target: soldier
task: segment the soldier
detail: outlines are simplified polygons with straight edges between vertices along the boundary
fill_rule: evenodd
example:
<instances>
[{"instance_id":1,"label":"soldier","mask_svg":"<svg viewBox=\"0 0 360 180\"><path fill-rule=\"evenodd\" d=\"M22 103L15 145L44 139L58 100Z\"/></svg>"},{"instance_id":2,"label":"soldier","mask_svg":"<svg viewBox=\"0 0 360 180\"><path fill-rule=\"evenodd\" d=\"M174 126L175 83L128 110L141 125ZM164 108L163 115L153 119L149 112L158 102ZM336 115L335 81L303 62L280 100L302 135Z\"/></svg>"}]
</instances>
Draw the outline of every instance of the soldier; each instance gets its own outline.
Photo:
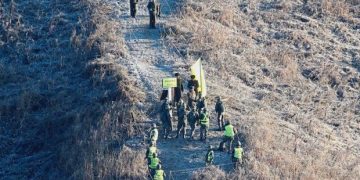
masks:
<instances>
[{"instance_id":1,"label":"soldier","mask_svg":"<svg viewBox=\"0 0 360 180\"><path fill-rule=\"evenodd\" d=\"M151 163L151 159L153 156L153 154L157 154L157 150L156 145L152 142L151 142L149 147L148 148L146 152L146 157L148 161L148 165L149 164Z\"/></svg>"},{"instance_id":2,"label":"soldier","mask_svg":"<svg viewBox=\"0 0 360 180\"><path fill-rule=\"evenodd\" d=\"M137 10L137 6L138 0L130 0L130 11L131 17L135 18Z\"/></svg>"},{"instance_id":3,"label":"soldier","mask_svg":"<svg viewBox=\"0 0 360 180\"><path fill-rule=\"evenodd\" d=\"M209 148L205 157L205 160L206 166L212 165L213 163L214 157L214 153L213 148L210 144L209 147Z\"/></svg>"},{"instance_id":4,"label":"soldier","mask_svg":"<svg viewBox=\"0 0 360 180\"><path fill-rule=\"evenodd\" d=\"M157 144L156 143L158 139L158 130L156 124L154 123L150 132L150 139L151 143Z\"/></svg>"},{"instance_id":5,"label":"soldier","mask_svg":"<svg viewBox=\"0 0 360 180\"><path fill-rule=\"evenodd\" d=\"M229 151L227 152L231 153L233 140L234 140L234 137L236 133L236 131L233 126L233 125L230 124L230 121L227 121L225 126L224 137L223 141L220 144L219 150L220 148L220 150L224 150L224 145L227 141L228 143L228 147Z\"/></svg>"},{"instance_id":6,"label":"soldier","mask_svg":"<svg viewBox=\"0 0 360 180\"><path fill-rule=\"evenodd\" d=\"M191 75L190 78L191 78L188 82L188 88L190 91L191 87L194 87L194 89L197 96L198 94L199 83L198 80L195 79L195 75Z\"/></svg>"},{"instance_id":7,"label":"soldier","mask_svg":"<svg viewBox=\"0 0 360 180\"><path fill-rule=\"evenodd\" d=\"M160 6L161 8L160 3L158 0L156 3L156 13L157 17L160 17L161 15L161 9Z\"/></svg>"},{"instance_id":8,"label":"soldier","mask_svg":"<svg viewBox=\"0 0 360 180\"><path fill-rule=\"evenodd\" d=\"M159 164L156 171L155 172L153 179L154 180L164 180L164 179L166 176L165 171L164 173L164 169L163 171L162 168L161 164Z\"/></svg>"},{"instance_id":9,"label":"soldier","mask_svg":"<svg viewBox=\"0 0 360 180\"><path fill-rule=\"evenodd\" d=\"M156 25L156 4L154 0L149 0L147 7L149 11L150 21L150 28L156 28L155 23Z\"/></svg>"},{"instance_id":10,"label":"soldier","mask_svg":"<svg viewBox=\"0 0 360 180\"><path fill-rule=\"evenodd\" d=\"M154 176L156 172L156 170L158 166L161 162L156 153L154 153L152 158L151 159L149 164L148 165L151 176L151 177L155 177Z\"/></svg>"},{"instance_id":11,"label":"soldier","mask_svg":"<svg viewBox=\"0 0 360 180\"><path fill-rule=\"evenodd\" d=\"M217 112L217 118L218 122L219 130L223 130L224 128L224 114L225 108L222 101L221 102L221 97L218 97L215 107L215 111Z\"/></svg>"},{"instance_id":12,"label":"soldier","mask_svg":"<svg viewBox=\"0 0 360 180\"><path fill-rule=\"evenodd\" d=\"M177 136L176 136L178 139L180 132L182 135L184 139L185 137L186 131L186 127L185 116L186 114L184 102L181 99L179 103L178 102L177 113L178 119L177 132Z\"/></svg>"},{"instance_id":13,"label":"soldier","mask_svg":"<svg viewBox=\"0 0 360 180\"><path fill-rule=\"evenodd\" d=\"M197 96L194 89L194 86L191 86L190 90L187 94L188 97L187 106L188 109L193 109L191 108L195 107L197 98Z\"/></svg>"},{"instance_id":14,"label":"soldier","mask_svg":"<svg viewBox=\"0 0 360 180\"><path fill-rule=\"evenodd\" d=\"M236 147L234 149L232 159L234 164L234 168L237 169L239 165L242 165L243 161L242 159L244 152L243 148L241 148L241 144L240 141L238 141Z\"/></svg>"},{"instance_id":15,"label":"soldier","mask_svg":"<svg viewBox=\"0 0 360 180\"><path fill-rule=\"evenodd\" d=\"M207 136L209 125L209 118L207 112L208 111L204 108L203 112L200 115L200 139L201 141L205 141L207 140Z\"/></svg>"},{"instance_id":16,"label":"soldier","mask_svg":"<svg viewBox=\"0 0 360 180\"><path fill-rule=\"evenodd\" d=\"M196 109L194 106L189 113L188 112L187 119L189 124L191 128L190 133L190 139L193 139L193 137L195 129L196 124L199 123L198 120L199 116L198 118L198 112L197 114Z\"/></svg>"},{"instance_id":17,"label":"soldier","mask_svg":"<svg viewBox=\"0 0 360 180\"><path fill-rule=\"evenodd\" d=\"M177 87L174 88L174 92L175 90L174 94L175 94L174 98L174 102L177 104L180 100L182 96L183 90L184 92L183 82L181 78L179 73L175 73L175 76L177 80Z\"/></svg>"},{"instance_id":18,"label":"soldier","mask_svg":"<svg viewBox=\"0 0 360 180\"><path fill-rule=\"evenodd\" d=\"M172 130L172 109L171 104L167 101L167 97L164 101L164 102L161 107L160 116L163 126L163 136L166 140L168 138Z\"/></svg>"},{"instance_id":19,"label":"soldier","mask_svg":"<svg viewBox=\"0 0 360 180\"><path fill-rule=\"evenodd\" d=\"M196 105L198 112L198 114L201 114L201 110L206 108L207 106L206 107L206 102L205 97L200 98L197 102L197 105Z\"/></svg>"}]
</instances>

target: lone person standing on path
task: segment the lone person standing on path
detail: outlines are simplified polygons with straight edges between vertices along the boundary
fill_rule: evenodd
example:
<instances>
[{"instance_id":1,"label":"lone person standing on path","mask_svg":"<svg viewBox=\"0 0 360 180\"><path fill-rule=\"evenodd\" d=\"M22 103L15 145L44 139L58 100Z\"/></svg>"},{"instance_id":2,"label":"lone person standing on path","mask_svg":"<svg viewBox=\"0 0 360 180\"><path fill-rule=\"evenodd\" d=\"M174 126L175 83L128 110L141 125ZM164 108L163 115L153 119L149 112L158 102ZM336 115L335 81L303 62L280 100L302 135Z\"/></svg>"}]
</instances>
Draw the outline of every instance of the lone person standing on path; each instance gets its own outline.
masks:
<instances>
[{"instance_id":1,"label":"lone person standing on path","mask_svg":"<svg viewBox=\"0 0 360 180\"><path fill-rule=\"evenodd\" d=\"M150 21L150 28L156 28L155 23L156 25L156 13L157 15L156 8L157 10L156 5L156 4L154 0L149 0L147 7L149 11Z\"/></svg>"},{"instance_id":2,"label":"lone person standing on path","mask_svg":"<svg viewBox=\"0 0 360 180\"><path fill-rule=\"evenodd\" d=\"M131 17L135 18L137 11L137 6L138 0L130 0L130 13Z\"/></svg>"},{"instance_id":3,"label":"lone person standing on path","mask_svg":"<svg viewBox=\"0 0 360 180\"><path fill-rule=\"evenodd\" d=\"M177 87L174 88L175 94L174 101L176 105L180 100L182 98L182 94L184 90L183 83L183 82L181 78L179 73L175 73L175 76L177 80Z\"/></svg>"},{"instance_id":4,"label":"lone person standing on path","mask_svg":"<svg viewBox=\"0 0 360 180\"><path fill-rule=\"evenodd\" d=\"M215 111L217 112L217 118L219 129L220 131L224 129L224 114L225 108L221 99L221 97L218 97L215 107Z\"/></svg>"}]
</instances>

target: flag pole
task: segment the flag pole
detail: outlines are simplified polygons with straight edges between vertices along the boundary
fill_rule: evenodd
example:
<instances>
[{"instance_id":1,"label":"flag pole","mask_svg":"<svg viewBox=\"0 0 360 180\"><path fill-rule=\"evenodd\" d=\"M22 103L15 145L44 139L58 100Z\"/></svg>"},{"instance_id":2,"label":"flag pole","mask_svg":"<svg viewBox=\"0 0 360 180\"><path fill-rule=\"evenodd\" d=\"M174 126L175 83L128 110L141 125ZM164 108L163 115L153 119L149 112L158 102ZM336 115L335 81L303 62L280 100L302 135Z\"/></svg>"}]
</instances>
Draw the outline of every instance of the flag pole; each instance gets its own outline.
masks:
<instances>
[{"instance_id":1,"label":"flag pole","mask_svg":"<svg viewBox=\"0 0 360 180\"><path fill-rule=\"evenodd\" d=\"M203 97L203 92L202 79L202 62L200 57L200 67L199 65L200 71L199 69L200 73L200 80L199 78L200 83L201 93L201 97Z\"/></svg>"}]
</instances>

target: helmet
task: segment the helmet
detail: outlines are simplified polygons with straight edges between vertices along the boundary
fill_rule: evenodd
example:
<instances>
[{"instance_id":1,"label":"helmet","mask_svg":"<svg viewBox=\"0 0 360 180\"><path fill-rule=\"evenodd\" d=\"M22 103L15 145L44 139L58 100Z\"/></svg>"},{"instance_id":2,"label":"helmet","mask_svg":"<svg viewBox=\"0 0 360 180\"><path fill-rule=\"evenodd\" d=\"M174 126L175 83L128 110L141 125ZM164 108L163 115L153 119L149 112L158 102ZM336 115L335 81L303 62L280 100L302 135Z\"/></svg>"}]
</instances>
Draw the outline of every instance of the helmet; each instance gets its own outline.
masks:
<instances>
[{"instance_id":1,"label":"helmet","mask_svg":"<svg viewBox=\"0 0 360 180\"><path fill-rule=\"evenodd\" d=\"M237 143L237 146L241 146L241 142L239 140Z\"/></svg>"},{"instance_id":2,"label":"helmet","mask_svg":"<svg viewBox=\"0 0 360 180\"><path fill-rule=\"evenodd\" d=\"M157 167L157 169L161 169L162 168L161 164L158 164Z\"/></svg>"},{"instance_id":3,"label":"helmet","mask_svg":"<svg viewBox=\"0 0 360 180\"><path fill-rule=\"evenodd\" d=\"M212 149L214 147L211 145L209 145L209 149Z\"/></svg>"},{"instance_id":4,"label":"helmet","mask_svg":"<svg viewBox=\"0 0 360 180\"><path fill-rule=\"evenodd\" d=\"M150 146L155 146L155 144L152 140L150 143Z\"/></svg>"},{"instance_id":5,"label":"helmet","mask_svg":"<svg viewBox=\"0 0 360 180\"><path fill-rule=\"evenodd\" d=\"M157 126L156 123L153 123L152 126L154 128L158 127Z\"/></svg>"}]
</instances>

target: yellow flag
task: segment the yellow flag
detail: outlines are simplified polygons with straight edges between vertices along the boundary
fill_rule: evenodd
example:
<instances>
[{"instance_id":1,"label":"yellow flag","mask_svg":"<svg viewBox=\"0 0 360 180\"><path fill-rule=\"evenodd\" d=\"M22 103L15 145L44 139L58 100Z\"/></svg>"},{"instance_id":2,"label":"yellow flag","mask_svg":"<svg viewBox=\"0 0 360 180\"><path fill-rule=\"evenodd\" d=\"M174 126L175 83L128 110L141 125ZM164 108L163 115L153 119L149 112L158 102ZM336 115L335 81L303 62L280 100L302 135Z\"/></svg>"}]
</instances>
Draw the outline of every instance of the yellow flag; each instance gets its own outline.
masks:
<instances>
[{"instance_id":1,"label":"yellow flag","mask_svg":"<svg viewBox=\"0 0 360 180\"><path fill-rule=\"evenodd\" d=\"M201 59L198 59L195 64L194 63L191 67L191 75L195 75L195 79L198 80L199 84L199 86L198 91L201 92L201 96L204 97L207 95L207 92L205 78L205 74L202 66Z\"/></svg>"}]
</instances>

